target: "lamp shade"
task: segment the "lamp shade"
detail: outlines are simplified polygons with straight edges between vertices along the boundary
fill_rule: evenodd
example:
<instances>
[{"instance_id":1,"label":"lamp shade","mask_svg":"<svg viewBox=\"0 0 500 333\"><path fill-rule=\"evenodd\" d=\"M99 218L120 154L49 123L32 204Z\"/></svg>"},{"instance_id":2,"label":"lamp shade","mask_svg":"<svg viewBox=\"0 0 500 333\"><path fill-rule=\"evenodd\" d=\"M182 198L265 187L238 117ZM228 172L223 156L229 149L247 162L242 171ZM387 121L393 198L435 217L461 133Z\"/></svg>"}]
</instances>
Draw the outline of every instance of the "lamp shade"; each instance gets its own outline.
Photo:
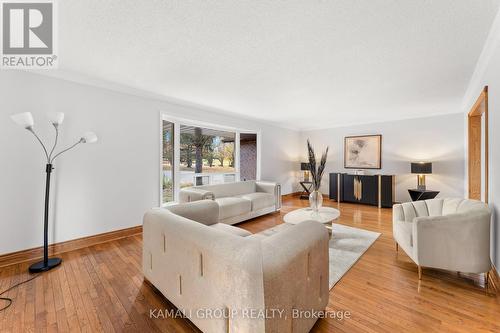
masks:
<instances>
[{"instance_id":1,"label":"lamp shade","mask_svg":"<svg viewBox=\"0 0 500 333\"><path fill-rule=\"evenodd\" d=\"M309 163L301 162L301 170L304 171L310 170L310 166Z\"/></svg>"},{"instance_id":2,"label":"lamp shade","mask_svg":"<svg viewBox=\"0 0 500 333\"><path fill-rule=\"evenodd\" d=\"M25 112L23 113L22 113L11 115L11 119L17 124L27 129L33 127L34 123L33 117L31 113L29 112Z\"/></svg>"},{"instance_id":3,"label":"lamp shade","mask_svg":"<svg viewBox=\"0 0 500 333\"><path fill-rule=\"evenodd\" d=\"M432 172L432 163L430 162L418 162L414 163L411 163L411 173L416 174L431 174Z\"/></svg>"},{"instance_id":4,"label":"lamp shade","mask_svg":"<svg viewBox=\"0 0 500 333\"><path fill-rule=\"evenodd\" d=\"M64 113L60 112L51 112L47 114L47 115L51 123L55 126L61 125L63 123L64 117Z\"/></svg>"},{"instance_id":5,"label":"lamp shade","mask_svg":"<svg viewBox=\"0 0 500 333\"><path fill-rule=\"evenodd\" d=\"M81 141L84 143L94 143L98 141L97 135L95 133L91 132L87 132L82 136Z\"/></svg>"}]
</instances>

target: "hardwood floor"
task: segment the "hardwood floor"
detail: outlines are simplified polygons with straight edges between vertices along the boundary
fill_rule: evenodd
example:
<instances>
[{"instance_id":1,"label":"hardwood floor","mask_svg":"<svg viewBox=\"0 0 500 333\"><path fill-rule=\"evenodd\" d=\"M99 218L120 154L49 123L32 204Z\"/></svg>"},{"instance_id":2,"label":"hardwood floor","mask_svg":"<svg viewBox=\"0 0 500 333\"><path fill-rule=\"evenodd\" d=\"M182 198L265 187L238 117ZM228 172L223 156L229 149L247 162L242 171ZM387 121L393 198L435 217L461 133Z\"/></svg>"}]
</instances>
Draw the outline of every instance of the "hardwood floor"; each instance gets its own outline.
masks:
<instances>
[{"instance_id":1,"label":"hardwood floor","mask_svg":"<svg viewBox=\"0 0 500 333\"><path fill-rule=\"evenodd\" d=\"M314 332L500 332L500 300L497 286L491 281L485 288L482 276L424 269L422 282L418 280L417 268L401 250L397 254L392 236L391 210L351 204L339 204L326 200L325 205L341 208L341 216L338 223L369 230L381 232L381 236L330 292L328 311L349 311L350 319L321 319L315 324ZM0 332L195 332L199 332L190 321L179 318L150 318L150 309L176 309L151 286L143 281L141 270L142 237L138 235L92 246L62 254L63 265L7 293L14 301L11 307L0 313ZM252 232L258 232L280 223L285 213L298 207L307 206L308 201L295 198L285 198L282 212L261 217L238 225ZM27 271L29 262L0 268L0 290L4 290L10 286L29 277Z\"/></svg>"}]
</instances>

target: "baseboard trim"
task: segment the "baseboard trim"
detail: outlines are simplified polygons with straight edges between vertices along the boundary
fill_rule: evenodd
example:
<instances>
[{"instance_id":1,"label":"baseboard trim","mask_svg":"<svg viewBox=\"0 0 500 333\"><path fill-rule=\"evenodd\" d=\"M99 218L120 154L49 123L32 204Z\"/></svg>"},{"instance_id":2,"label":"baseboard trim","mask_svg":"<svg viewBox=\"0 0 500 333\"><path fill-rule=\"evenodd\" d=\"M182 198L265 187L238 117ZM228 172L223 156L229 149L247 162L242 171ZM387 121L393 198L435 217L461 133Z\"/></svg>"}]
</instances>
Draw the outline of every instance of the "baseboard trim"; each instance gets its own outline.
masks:
<instances>
[{"instance_id":1,"label":"baseboard trim","mask_svg":"<svg viewBox=\"0 0 500 333\"><path fill-rule=\"evenodd\" d=\"M487 281L489 282L493 282L493 284L498 288L496 289L500 289L500 276L495 266L493 264L490 272L489 277L491 281Z\"/></svg>"},{"instance_id":2,"label":"baseboard trim","mask_svg":"<svg viewBox=\"0 0 500 333\"><path fill-rule=\"evenodd\" d=\"M114 240L131 236L142 233L142 225L113 231L66 241L49 245L49 254L51 255L59 254L107 242ZM17 264L33 260L43 258L43 247L37 247L31 249L23 250L11 253L0 255L0 267L4 267L10 265Z\"/></svg>"},{"instance_id":3,"label":"baseboard trim","mask_svg":"<svg viewBox=\"0 0 500 333\"><path fill-rule=\"evenodd\" d=\"M301 192L293 192L291 193L282 195L282 199L288 198L297 197L301 195Z\"/></svg>"}]
</instances>

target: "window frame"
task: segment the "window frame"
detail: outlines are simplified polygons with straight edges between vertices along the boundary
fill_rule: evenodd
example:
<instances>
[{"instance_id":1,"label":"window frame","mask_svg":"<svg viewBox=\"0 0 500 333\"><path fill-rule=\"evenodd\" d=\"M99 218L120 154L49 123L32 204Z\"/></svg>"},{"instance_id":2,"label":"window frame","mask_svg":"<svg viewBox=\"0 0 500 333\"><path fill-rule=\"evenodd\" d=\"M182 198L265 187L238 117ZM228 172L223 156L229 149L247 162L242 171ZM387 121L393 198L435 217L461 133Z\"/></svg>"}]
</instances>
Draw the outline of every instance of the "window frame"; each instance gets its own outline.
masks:
<instances>
[{"instance_id":1,"label":"window frame","mask_svg":"<svg viewBox=\"0 0 500 333\"><path fill-rule=\"evenodd\" d=\"M180 125L193 126L215 130L227 131L235 133L235 175L236 181L240 181L240 133L249 133L256 134L257 140L257 151L256 180L260 180L261 174L261 131L256 129L246 129L235 127L222 125L201 121L173 116L161 110L159 118L159 134L160 138L159 143L159 207L165 207L179 202L180 181ZM174 142L173 152L174 150L173 170L172 174L173 182L173 201L163 203L163 190L162 186L163 176L163 121L167 121L173 123Z\"/></svg>"}]
</instances>

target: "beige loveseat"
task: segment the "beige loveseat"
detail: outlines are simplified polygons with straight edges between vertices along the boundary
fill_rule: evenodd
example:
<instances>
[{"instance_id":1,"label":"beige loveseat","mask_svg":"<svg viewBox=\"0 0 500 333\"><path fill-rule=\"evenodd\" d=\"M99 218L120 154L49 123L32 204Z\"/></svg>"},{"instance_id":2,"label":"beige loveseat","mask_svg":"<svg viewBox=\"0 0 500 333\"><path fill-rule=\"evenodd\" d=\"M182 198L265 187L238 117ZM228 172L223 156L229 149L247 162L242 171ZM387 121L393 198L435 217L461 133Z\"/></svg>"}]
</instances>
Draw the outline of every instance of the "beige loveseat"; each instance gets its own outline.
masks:
<instances>
[{"instance_id":1,"label":"beige loveseat","mask_svg":"<svg viewBox=\"0 0 500 333\"><path fill-rule=\"evenodd\" d=\"M422 267L436 268L469 273L486 273L491 269L490 252L490 211L487 205L481 201L462 199L447 198L443 199L434 199L393 205L393 235L397 243L404 251L418 266L419 279L422 274Z\"/></svg>"},{"instance_id":2,"label":"beige loveseat","mask_svg":"<svg viewBox=\"0 0 500 333\"><path fill-rule=\"evenodd\" d=\"M234 224L263 215L277 211L281 208L281 187L278 183L259 181L243 181L238 182L190 187L181 189L179 200L181 203L207 199L213 199L218 203L220 208L219 217L219 222L227 224Z\"/></svg>"},{"instance_id":3,"label":"beige loveseat","mask_svg":"<svg viewBox=\"0 0 500 333\"><path fill-rule=\"evenodd\" d=\"M311 317L312 311L323 311L327 305L329 292L328 247L329 235L323 225L313 221L307 221L268 237L253 235L239 228L218 222L218 206L212 199L168 207L168 209L154 209L145 214L143 226L143 272L145 277L171 302L205 333L214 333L309 332L317 318Z\"/></svg>"}]
</instances>

